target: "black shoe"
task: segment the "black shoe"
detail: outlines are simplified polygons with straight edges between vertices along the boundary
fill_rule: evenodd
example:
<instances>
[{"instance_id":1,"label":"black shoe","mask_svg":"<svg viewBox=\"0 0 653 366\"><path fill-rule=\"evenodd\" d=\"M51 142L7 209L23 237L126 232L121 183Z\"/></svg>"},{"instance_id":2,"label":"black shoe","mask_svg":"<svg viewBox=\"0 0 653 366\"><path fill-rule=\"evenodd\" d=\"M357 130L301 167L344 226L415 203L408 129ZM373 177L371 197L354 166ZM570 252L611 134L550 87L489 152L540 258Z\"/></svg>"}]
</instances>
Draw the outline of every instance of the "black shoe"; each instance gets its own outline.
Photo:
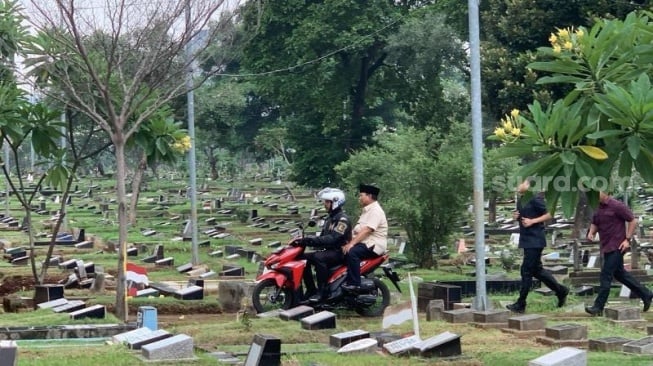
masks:
<instances>
[{"instance_id":1,"label":"black shoe","mask_svg":"<svg viewBox=\"0 0 653 366\"><path fill-rule=\"evenodd\" d=\"M603 310L603 309L596 308L595 306L591 306L591 307L586 306L585 309L585 311L589 314L593 316L602 316Z\"/></svg>"},{"instance_id":2,"label":"black shoe","mask_svg":"<svg viewBox=\"0 0 653 366\"><path fill-rule=\"evenodd\" d=\"M357 285L343 284L342 287L344 290L350 292L354 293L358 293L360 290L360 286Z\"/></svg>"},{"instance_id":3,"label":"black shoe","mask_svg":"<svg viewBox=\"0 0 653 366\"><path fill-rule=\"evenodd\" d=\"M647 312L650 309L652 301L653 301L653 294L650 294L644 298L643 301L643 312Z\"/></svg>"},{"instance_id":4,"label":"black shoe","mask_svg":"<svg viewBox=\"0 0 653 366\"><path fill-rule=\"evenodd\" d=\"M511 311L516 313L520 313L520 314L525 312L525 305L522 305L518 303L514 303L514 304L507 305L506 308Z\"/></svg>"},{"instance_id":5,"label":"black shoe","mask_svg":"<svg viewBox=\"0 0 653 366\"><path fill-rule=\"evenodd\" d=\"M322 295L318 294L311 296L308 300L308 302L313 303L317 303L321 302L323 298Z\"/></svg>"},{"instance_id":6,"label":"black shoe","mask_svg":"<svg viewBox=\"0 0 653 366\"><path fill-rule=\"evenodd\" d=\"M569 293L569 289L568 288L563 286L561 292L557 294L558 301L557 306L559 308L563 307L565 305L567 297Z\"/></svg>"}]
</instances>

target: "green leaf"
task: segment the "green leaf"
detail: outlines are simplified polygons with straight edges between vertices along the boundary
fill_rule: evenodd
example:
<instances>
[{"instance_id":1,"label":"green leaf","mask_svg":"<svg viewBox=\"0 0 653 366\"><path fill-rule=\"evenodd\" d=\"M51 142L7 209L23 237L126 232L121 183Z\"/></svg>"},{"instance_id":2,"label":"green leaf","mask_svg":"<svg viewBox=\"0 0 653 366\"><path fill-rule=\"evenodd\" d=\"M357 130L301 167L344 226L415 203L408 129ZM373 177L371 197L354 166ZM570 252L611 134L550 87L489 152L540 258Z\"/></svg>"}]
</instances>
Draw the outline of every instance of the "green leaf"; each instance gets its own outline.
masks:
<instances>
[{"instance_id":1,"label":"green leaf","mask_svg":"<svg viewBox=\"0 0 653 366\"><path fill-rule=\"evenodd\" d=\"M636 135L632 135L627 138L626 143L628 151L633 160L637 160L642 142L640 138Z\"/></svg>"},{"instance_id":2,"label":"green leaf","mask_svg":"<svg viewBox=\"0 0 653 366\"><path fill-rule=\"evenodd\" d=\"M578 156L571 151L565 151L560 154L561 159L563 163L569 165L573 165L575 164Z\"/></svg>"}]
</instances>

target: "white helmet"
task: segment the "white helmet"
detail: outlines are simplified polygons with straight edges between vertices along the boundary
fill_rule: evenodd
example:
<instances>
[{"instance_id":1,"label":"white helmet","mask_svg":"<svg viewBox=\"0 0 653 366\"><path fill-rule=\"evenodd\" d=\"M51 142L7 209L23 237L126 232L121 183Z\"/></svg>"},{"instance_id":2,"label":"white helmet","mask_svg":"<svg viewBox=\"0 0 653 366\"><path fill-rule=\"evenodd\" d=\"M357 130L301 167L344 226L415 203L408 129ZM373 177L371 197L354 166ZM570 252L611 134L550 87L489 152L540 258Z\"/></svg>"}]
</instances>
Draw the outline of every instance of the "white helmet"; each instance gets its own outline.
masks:
<instances>
[{"instance_id":1,"label":"white helmet","mask_svg":"<svg viewBox=\"0 0 653 366\"><path fill-rule=\"evenodd\" d=\"M335 210L335 209L344 205L345 203L345 195L343 191L339 189L335 188L328 188L328 187L321 190L317 195L318 199L323 201L328 200L332 202L331 210Z\"/></svg>"}]
</instances>

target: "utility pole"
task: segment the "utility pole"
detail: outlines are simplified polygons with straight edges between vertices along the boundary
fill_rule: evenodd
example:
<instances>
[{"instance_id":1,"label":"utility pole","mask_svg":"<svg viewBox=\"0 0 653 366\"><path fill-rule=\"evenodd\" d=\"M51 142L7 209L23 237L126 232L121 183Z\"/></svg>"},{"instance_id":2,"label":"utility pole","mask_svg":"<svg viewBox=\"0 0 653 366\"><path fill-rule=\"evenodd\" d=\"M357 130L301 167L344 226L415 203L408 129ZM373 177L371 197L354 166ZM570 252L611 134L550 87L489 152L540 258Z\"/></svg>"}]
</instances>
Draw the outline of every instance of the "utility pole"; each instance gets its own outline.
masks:
<instances>
[{"instance_id":1,"label":"utility pole","mask_svg":"<svg viewBox=\"0 0 653 366\"><path fill-rule=\"evenodd\" d=\"M484 227L485 220L483 186L483 153L482 130L481 95L480 58L479 0L468 0L471 80L471 103L472 125L473 171L473 191L474 205L476 265L476 295L473 308L480 311L489 310L486 289Z\"/></svg>"},{"instance_id":2,"label":"utility pole","mask_svg":"<svg viewBox=\"0 0 653 366\"><path fill-rule=\"evenodd\" d=\"M196 142L195 138L194 117L194 103L193 80L193 49L192 45L193 39L186 44L186 54L188 67L187 80L187 103L188 125L188 131L191 142L191 146L189 151L188 164L189 162L191 212L192 252L192 256L191 261L193 265L199 264L198 242L197 207L196 163L195 150ZM187 26L191 24L191 1L187 0L186 15L186 22Z\"/></svg>"}]
</instances>

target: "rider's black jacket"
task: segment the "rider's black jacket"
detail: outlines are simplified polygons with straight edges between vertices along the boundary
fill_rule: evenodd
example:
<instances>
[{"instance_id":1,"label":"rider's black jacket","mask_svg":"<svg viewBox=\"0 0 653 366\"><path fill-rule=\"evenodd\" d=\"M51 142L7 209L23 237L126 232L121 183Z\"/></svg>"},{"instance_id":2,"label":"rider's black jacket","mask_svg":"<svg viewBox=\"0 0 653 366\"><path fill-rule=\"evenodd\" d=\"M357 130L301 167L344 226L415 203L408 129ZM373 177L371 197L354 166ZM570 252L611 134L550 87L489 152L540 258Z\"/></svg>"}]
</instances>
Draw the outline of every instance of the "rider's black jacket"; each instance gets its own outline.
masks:
<instances>
[{"instance_id":1,"label":"rider's black jacket","mask_svg":"<svg viewBox=\"0 0 653 366\"><path fill-rule=\"evenodd\" d=\"M306 237L301 240L302 245L304 245L321 249L338 249L338 250L352 238L352 225L349 218L340 207L330 212L325 220L323 227L319 236L310 236Z\"/></svg>"}]
</instances>

